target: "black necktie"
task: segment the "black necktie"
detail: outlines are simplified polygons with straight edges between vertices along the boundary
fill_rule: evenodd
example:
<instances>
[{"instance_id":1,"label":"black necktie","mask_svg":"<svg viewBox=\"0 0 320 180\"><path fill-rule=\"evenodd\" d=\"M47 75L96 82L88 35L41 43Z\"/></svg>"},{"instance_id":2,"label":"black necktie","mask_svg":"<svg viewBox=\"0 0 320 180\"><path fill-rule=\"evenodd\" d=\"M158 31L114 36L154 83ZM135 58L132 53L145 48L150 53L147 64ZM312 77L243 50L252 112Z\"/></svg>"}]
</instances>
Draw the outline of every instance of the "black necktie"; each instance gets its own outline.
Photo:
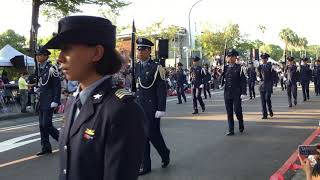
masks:
<instances>
[{"instance_id":1,"label":"black necktie","mask_svg":"<svg viewBox=\"0 0 320 180\"><path fill-rule=\"evenodd\" d=\"M79 94L78 94L75 100L75 103L73 111L72 119L71 123L72 125L75 121L77 117L77 112L78 108L80 112L82 105L82 104L80 100Z\"/></svg>"},{"instance_id":2,"label":"black necktie","mask_svg":"<svg viewBox=\"0 0 320 180\"><path fill-rule=\"evenodd\" d=\"M76 97L76 99L75 104L77 109L78 108L80 111L82 106L82 105L79 95Z\"/></svg>"}]
</instances>

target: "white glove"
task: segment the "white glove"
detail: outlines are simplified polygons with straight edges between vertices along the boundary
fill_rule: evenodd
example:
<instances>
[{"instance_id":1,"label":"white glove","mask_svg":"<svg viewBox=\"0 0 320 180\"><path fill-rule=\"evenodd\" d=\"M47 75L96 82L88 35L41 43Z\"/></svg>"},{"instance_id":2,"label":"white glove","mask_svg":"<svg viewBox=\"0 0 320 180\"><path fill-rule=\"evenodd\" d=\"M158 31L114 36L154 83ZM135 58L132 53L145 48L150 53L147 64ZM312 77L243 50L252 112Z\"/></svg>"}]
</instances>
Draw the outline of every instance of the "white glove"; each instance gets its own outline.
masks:
<instances>
[{"instance_id":1,"label":"white glove","mask_svg":"<svg viewBox=\"0 0 320 180\"><path fill-rule=\"evenodd\" d=\"M283 80L286 81L287 79L288 78L284 77Z\"/></svg>"},{"instance_id":2,"label":"white glove","mask_svg":"<svg viewBox=\"0 0 320 180\"><path fill-rule=\"evenodd\" d=\"M198 87L201 88L205 87L204 86L204 84L202 84Z\"/></svg>"},{"instance_id":3,"label":"white glove","mask_svg":"<svg viewBox=\"0 0 320 180\"><path fill-rule=\"evenodd\" d=\"M51 108L55 108L58 107L58 103L54 102L52 102L50 106Z\"/></svg>"},{"instance_id":4,"label":"white glove","mask_svg":"<svg viewBox=\"0 0 320 180\"><path fill-rule=\"evenodd\" d=\"M223 89L224 87L224 85L222 86L223 85L219 85L219 89Z\"/></svg>"},{"instance_id":5,"label":"white glove","mask_svg":"<svg viewBox=\"0 0 320 180\"><path fill-rule=\"evenodd\" d=\"M38 93L37 92L41 89L40 88L34 87L34 92Z\"/></svg>"},{"instance_id":6,"label":"white glove","mask_svg":"<svg viewBox=\"0 0 320 180\"><path fill-rule=\"evenodd\" d=\"M155 118L160 118L165 116L165 111L156 111L155 116Z\"/></svg>"},{"instance_id":7,"label":"white glove","mask_svg":"<svg viewBox=\"0 0 320 180\"><path fill-rule=\"evenodd\" d=\"M242 94L240 97L242 100L246 98L247 96Z\"/></svg>"},{"instance_id":8,"label":"white glove","mask_svg":"<svg viewBox=\"0 0 320 180\"><path fill-rule=\"evenodd\" d=\"M257 81L261 81L261 78L259 77L257 77Z\"/></svg>"}]
</instances>

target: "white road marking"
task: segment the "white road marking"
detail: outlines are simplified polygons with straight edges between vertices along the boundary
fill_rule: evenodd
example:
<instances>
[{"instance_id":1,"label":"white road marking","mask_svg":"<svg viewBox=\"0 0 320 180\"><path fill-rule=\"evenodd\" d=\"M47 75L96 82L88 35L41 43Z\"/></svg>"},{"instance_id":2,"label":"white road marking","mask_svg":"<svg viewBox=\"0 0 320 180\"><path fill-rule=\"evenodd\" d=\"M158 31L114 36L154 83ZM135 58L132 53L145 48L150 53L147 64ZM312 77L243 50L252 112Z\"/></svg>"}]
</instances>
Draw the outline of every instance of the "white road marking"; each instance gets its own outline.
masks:
<instances>
[{"instance_id":1,"label":"white road marking","mask_svg":"<svg viewBox=\"0 0 320 180\"><path fill-rule=\"evenodd\" d=\"M33 142L40 140L40 138L30 139L32 140L23 141L21 140L23 140L36 136L40 135L39 131L38 133L35 133L18 137L1 142L0 143L0 152L4 152L21 146L32 143ZM22 142L18 142L20 141L22 141Z\"/></svg>"},{"instance_id":2,"label":"white road marking","mask_svg":"<svg viewBox=\"0 0 320 180\"><path fill-rule=\"evenodd\" d=\"M34 133L26 135L21 136L14 138L1 142L0 143L0 153L3 152L8 151L12 149L26 145L40 140L40 138L35 138L31 139L28 138L36 137L34 136L38 136L41 134L38 132L36 133ZM62 128L58 128L59 131ZM25 139L29 139L30 140L27 140Z\"/></svg>"},{"instance_id":3,"label":"white road marking","mask_svg":"<svg viewBox=\"0 0 320 180\"><path fill-rule=\"evenodd\" d=\"M19 129L27 127L36 126L40 124L38 122L34 122L32 123L28 123L19 125L6 127L2 128L0 128L0 132L3 132L13 130ZM60 118L56 118L51 122L57 122L62 121L62 117L58 117Z\"/></svg>"}]
</instances>

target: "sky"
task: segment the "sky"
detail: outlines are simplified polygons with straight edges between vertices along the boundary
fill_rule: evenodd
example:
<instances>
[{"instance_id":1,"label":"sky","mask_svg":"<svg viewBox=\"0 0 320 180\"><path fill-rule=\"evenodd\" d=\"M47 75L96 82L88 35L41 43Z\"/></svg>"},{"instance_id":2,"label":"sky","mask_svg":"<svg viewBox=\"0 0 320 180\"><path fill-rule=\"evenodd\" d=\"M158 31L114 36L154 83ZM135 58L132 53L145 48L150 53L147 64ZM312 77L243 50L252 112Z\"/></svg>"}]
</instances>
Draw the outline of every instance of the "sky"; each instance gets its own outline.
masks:
<instances>
[{"instance_id":1,"label":"sky","mask_svg":"<svg viewBox=\"0 0 320 180\"><path fill-rule=\"evenodd\" d=\"M215 28L221 28L230 23L235 23L239 24L241 32L247 34L249 39L259 39L267 42L284 46L279 37L280 30L289 27L301 37L306 37L310 44L320 44L320 39L318 27L319 17L317 13L320 6L320 0L202 0L192 8L190 19L193 34L201 33L206 24L210 24ZM143 28L155 22L162 20L167 25L176 25L188 28L188 14L191 7L197 0L127 0L133 3L120 11L120 15L117 19L117 26L131 24L133 18L137 28ZM31 22L31 4L32 0L0 0L1 5L0 8L0 33L8 29L12 29L18 33L29 37L30 26ZM39 22L41 26L39 30L39 36L42 37L48 36L57 30L57 22L52 21L48 21L46 17L40 16ZM94 15L99 15L97 6L87 6L81 6L83 12L77 14ZM263 25L267 28L264 36L258 28L259 25Z\"/></svg>"}]
</instances>

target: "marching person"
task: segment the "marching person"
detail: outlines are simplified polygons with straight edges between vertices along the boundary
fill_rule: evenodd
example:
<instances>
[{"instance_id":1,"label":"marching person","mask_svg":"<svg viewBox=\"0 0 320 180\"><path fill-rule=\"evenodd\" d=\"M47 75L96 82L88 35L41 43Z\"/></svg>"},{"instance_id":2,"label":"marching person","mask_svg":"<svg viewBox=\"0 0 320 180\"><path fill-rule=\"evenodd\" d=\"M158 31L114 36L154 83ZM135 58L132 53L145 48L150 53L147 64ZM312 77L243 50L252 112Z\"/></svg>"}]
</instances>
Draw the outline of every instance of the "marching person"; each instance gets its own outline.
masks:
<instances>
[{"instance_id":1,"label":"marching person","mask_svg":"<svg viewBox=\"0 0 320 180\"><path fill-rule=\"evenodd\" d=\"M296 107L297 103L297 86L298 76L297 67L295 64L294 57L289 56L287 59L288 61L288 65L286 65L285 70L285 76L287 88L287 92L288 98L289 107L292 107L292 96L293 98L294 104Z\"/></svg>"},{"instance_id":2,"label":"marching person","mask_svg":"<svg viewBox=\"0 0 320 180\"><path fill-rule=\"evenodd\" d=\"M178 100L178 103L176 104L182 104L181 96L182 96L185 103L186 103L186 98L184 90L185 89L184 85L187 84L186 76L183 69L182 70L183 64L179 62L178 64L177 62L177 68L175 77L176 79L176 88Z\"/></svg>"},{"instance_id":3,"label":"marching person","mask_svg":"<svg viewBox=\"0 0 320 180\"><path fill-rule=\"evenodd\" d=\"M312 78L312 72L309 65L306 63L308 63L308 58L302 58L302 59L300 67L300 80L302 88L303 96L303 101L309 100L310 99L309 92L309 85Z\"/></svg>"},{"instance_id":4,"label":"marching person","mask_svg":"<svg viewBox=\"0 0 320 180\"><path fill-rule=\"evenodd\" d=\"M39 64L39 80L38 89L36 86L35 92L39 94L38 106L39 114L39 123L41 140L42 150L37 154L38 156L52 153L52 148L49 139L50 134L57 142L59 138L59 131L53 126L52 119L55 108L57 108L60 103L61 90L61 86L59 74L56 68L53 67L48 60L51 53L45 48L41 48L36 54L36 59Z\"/></svg>"},{"instance_id":5,"label":"marching person","mask_svg":"<svg viewBox=\"0 0 320 180\"><path fill-rule=\"evenodd\" d=\"M143 108L147 116L147 120L145 122L145 128L147 132L147 141L145 145L143 161L141 165L140 172L140 176L151 172L150 144L151 142L161 157L162 161L162 168L167 167L170 161L170 151L166 145L160 130L160 118L165 115L166 105L166 94L165 71L162 66L151 59L151 48L154 44L149 40L145 38L139 38L136 40L137 46L137 58L139 61L135 68L135 73L137 81L137 93L136 93L138 102Z\"/></svg>"},{"instance_id":6,"label":"marching person","mask_svg":"<svg viewBox=\"0 0 320 180\"><path fill-rule=\"evenodd\" d=\"M246 93L246 77L244 73L243 68L241 65L235 63L238 55L238 52L234 49L229 49L227 52L227 60L228 64L224 66L224 70L222 73L222 87L224 84L224 95L225 105L227 113L228 123L229 129L226 135L230 136L234 135L234 117L233 113L235 112L237 118L239 122L239 131L242 133L244 130L244 123L241 102L244 97L245 97Z\"/></svg>"},{"instance_id":7,"label":"marching person","mask_svg":"<svg viewBox=\"0 0 320 180\"><path fill-rule=\"evenodd\" d=\"M201 92L204 87L204 82L203 77L204 79L204 73L201 66L199 64L200 58L196 56L196 57L193 58L193 67L191 67L190 72L190 80L192 87L192 92L193 104L194 112L191 114L198 114L198 110L197 101L199 101L203 113L205 110L205 105L203 101L201 96Z\"/></svg>"},{"instance_id":8,"label":"marching person","mask_svg":"<svg viewBox=\"0 0 320 180\"><path fill-rule=\"evenodd\" d=\"M315 91L315 95L318 96L320 93L320 59L316 60L316 61L313 71L313 78Z\"/></svg>"},{"instance_id":9,"label":"marching person","mask_svg":"<svg viewBox=\"0 0 320 180\"><path fill-rule=\"evenodd\" d=\"M247 69L248 79L248 86L250 98L251 99L256 97L255 92L255 84L257 77L256 69L253 65L253 63L251 60L248 65L248 71Z\"/></svg>"},{"instance_id":10,"label":"marching person","mask_svg":"<svg viewBox=\"0 0 320 180\"><path fill-rule=\"evenodd\" d=\"M95 180L137 180L145 139L143 124L145 120L145 116L141 107L134 101L134 97L127 91L123 89L118 89L113 86L111 77L114 73L118 72L121 66L121 57L115 49L116 41L116 27L107 19L90 16L69 16L59 20L58 33L44 46L50 49L61 49L59 60L63 72L67 80L78 81L79 85L76 92L68 101L65 116L65 123L60 138L60 180L86 180L90 179Z\"/></svg>"},{"instance_id":11,"label":"marching person","mask_svg":"<svg viewBox=\"0 0 320 180\"><path fill-rule=\"evenodd\" d=\"M261 100L262 108L262 115L263 115L262 119L266 119L268 118L268 114L267 107L268 107L270 117L274 117L273 116L272 106L271 97L273 86L273 81L274 83L273 76L274 78L273 73L274 71L271 64L269 63L268 62L269 54L265 53L263 53L262 55L261 53L262 64L257 68L258 74L257 72L258 77L258 81L262 81L260 83L260 88L259 86Z\"/></svg>"},{"instance_id":12,"label":"marching person","mask_svg":"<svg viewBox=\"0 0 320 180\"><path fill-rule=\"evenodd\" d=\"M211 98L210 87L211 76L211 72L210 72L208 64L205 64L203 68L204 73L203 82L204 85L203 90L205 99L207 99L207 92L210 99Z\"/></svg>"}]
</instances>

